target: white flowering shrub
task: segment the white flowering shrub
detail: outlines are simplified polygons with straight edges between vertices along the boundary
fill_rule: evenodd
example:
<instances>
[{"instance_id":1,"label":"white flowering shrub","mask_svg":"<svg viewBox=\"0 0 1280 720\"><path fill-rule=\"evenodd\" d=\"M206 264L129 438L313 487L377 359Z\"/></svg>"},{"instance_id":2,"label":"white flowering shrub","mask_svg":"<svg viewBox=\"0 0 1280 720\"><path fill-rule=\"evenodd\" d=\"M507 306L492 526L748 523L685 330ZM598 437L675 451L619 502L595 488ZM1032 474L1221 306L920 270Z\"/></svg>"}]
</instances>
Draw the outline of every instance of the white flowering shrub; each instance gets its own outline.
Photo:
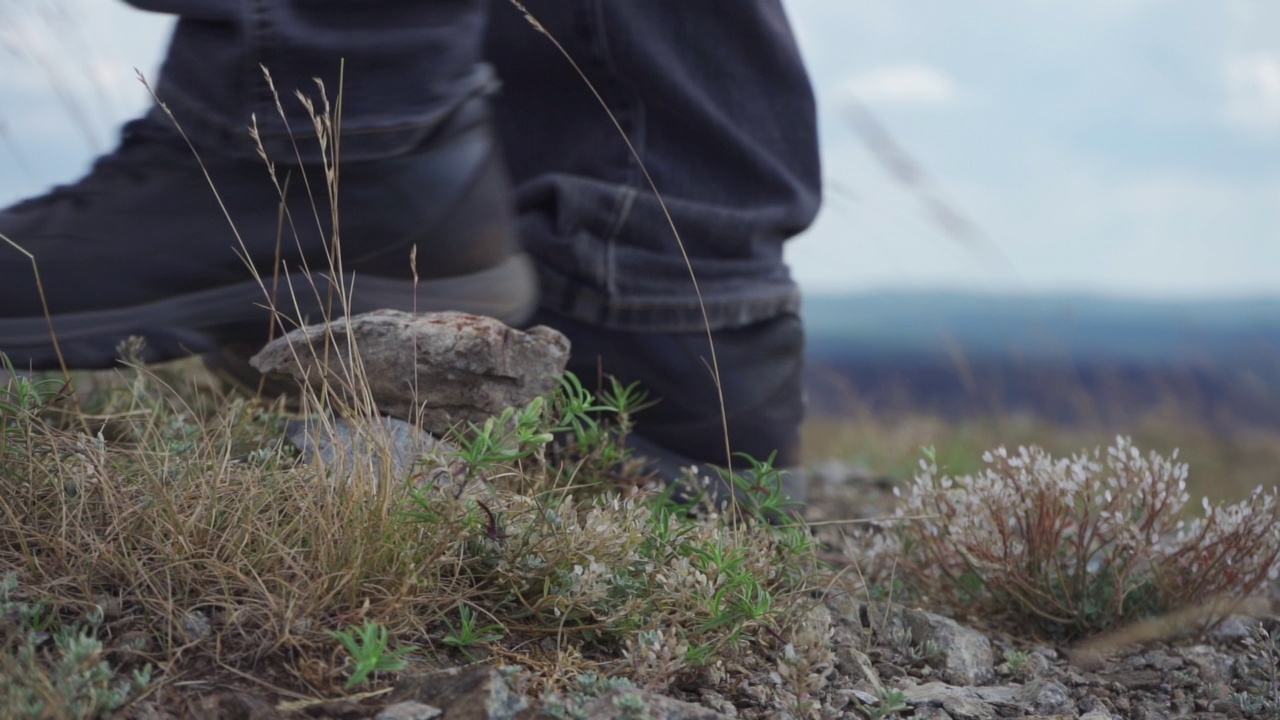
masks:
<instances>
[{"instance_id":1,"label":"white flowering shrub","mask_svg":"<svg viewBox=\"0 0 1280 720\"><path fill-rule=\"evenodd\" d=\"M1216 598L1244 598L1277 577L1280 552L1280 508L1275 490L1257 489L1245 502L1217 508L1204 501L1202 516L1188 518L1187 465L1154 453L1143 456L1127 439L1118 437L1114 447L1061 459L1033 446L1012 453L1003 448L983 456L989 467L974 476L952 477L940 473L929 451L891 521L883 522L872 537L870 565L883 576L901 579L905 589L941 603L962 614L1000 616L1060 635L1078 637L1132 619Z\"/></svg>"}]
</instances>

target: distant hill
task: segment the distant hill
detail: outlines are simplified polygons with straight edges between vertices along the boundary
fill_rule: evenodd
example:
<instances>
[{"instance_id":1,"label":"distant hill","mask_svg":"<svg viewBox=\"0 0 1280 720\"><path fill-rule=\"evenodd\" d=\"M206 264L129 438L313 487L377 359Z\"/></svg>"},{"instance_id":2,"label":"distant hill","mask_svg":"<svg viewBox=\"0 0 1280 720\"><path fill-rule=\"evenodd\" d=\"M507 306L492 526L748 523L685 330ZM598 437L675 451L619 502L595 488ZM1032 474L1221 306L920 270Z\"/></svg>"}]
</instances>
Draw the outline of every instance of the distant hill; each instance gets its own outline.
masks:
<instances>
[{"instance_id":1,"label":"distant hill","mask_svg":"<svg viewBox=\"0 0 1280 720\"><path fill-rule=\"evenodd\" d=\"M1225 429L1253 425L1280 426L1280 298L1165 302L1074 296L1012 296L947 293L886 293L807 297L804 311L808 335L812 405L816 412L843 412L852 404L882 412L930 410L949 416L1015 412L1030 413L1065 422L1121 423L1169 403Z\"/></svg>"}]
</instances>

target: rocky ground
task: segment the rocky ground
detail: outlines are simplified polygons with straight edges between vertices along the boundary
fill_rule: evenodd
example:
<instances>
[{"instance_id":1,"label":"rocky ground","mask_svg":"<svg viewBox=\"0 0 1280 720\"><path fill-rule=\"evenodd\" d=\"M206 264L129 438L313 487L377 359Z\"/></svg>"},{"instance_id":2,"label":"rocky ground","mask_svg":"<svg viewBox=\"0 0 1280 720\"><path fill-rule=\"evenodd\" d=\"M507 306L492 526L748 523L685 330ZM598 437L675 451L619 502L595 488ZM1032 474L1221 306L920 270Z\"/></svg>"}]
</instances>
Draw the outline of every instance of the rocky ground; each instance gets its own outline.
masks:
<instances>
[{"instance_id":1,"label":"rocky ground","mask_svg":"<svg viewBox=\"0 0 1280 720\"><path fill-rule=\"evenodd\" d=\"M979 630L930 612L833 589L814 610L829 619L832 632L828 662L812 670L826 676L820 690L799 707L781 703L770 689L784 683L777 671L764 668L751 680L712 691L691 676L660 694L604 682L546 703L532 702L522 693L518 669L483 663L405 675L383 691L327 702L281 702L281 697L241 688L206 694L195 704L146 701L131 708L127 716L151 719L186 714L210 718L329 718L336 720L508 719L545 717L706 719L721 718L918 718L968 720L1010 717L1083 718L1280 718L1280 628L1272 617L1239 617L1222 624L1209 637L1173 638L1090 654L991 629ZM890 483L862 477L842 466L815 469L812 519L830 549L827 560L855 569L836 524L820 524L828 520L884 516L893 503Z\"/></svg>"},{"instance_id":2,"label":"rocky ground","mask_svg":"<svg viewBox=\"0 0 1280 720\"><path fill-rule=\"evenodd\" d=\"M331 718L335 720L504 720L510 718L880 718L905 717L968 720L1003 717L1104 718L1280 718L1280 628L1267 611L1228 620L1206 637L1179 636L1194 623L1168 619L1140 643L1113 641L1105 652L1088 653L972 619L964 625L923 608L906 607L858 587L860 549L847 532L861 519L889 517L895 503L891 481L869 477L845 465L813 468L808 516L825 551L822 559L841 572L824 593L816 594L804 627L819 628L781 648L780 656L747 668L713 664L672 676L659 693L603 678L585 679L556 696L531 701L519 667L523 655L507 648L497 660L401 673L392 687L336 700L312 701L272 683L271 667L250 678L228 668L210 668L209 679L168 684L117 714L141 720L180 717L268 720L272 718ZM476 387L458 377L503 375L531 366L529 352L550 359L541 376L554 377L567 349L553 337L526 335L491 326L475 327L448 316L408 329L427 334L417 343L396 342L388 357L407 368L444 367L445 376L416 378L414 387ZM476 418L528 400L505 394L480 392ZM442 330L470 333L471 362L458 364L456 341L433 343ZM297 366L291 352L272 361L309 380L328 370ZM380 336L409 322L397 316L373 314ZM455 421L459 400L446 397L439 402L442 427ZM438 345L451 361L403 355L406 346L430 357ZM415 433L396 434L395 444L417 442ZM536 396L550 388L524 382ZM318 452L351 453L342 444ZM298 448L310 453L304 433ZM401 377L381 369L373 376ZM296 677L306 676L301 667L291 669ZM779 634L773 652L786 642ZM323 379L341 386L342 377Z\"/></svg>"}]
</instances>

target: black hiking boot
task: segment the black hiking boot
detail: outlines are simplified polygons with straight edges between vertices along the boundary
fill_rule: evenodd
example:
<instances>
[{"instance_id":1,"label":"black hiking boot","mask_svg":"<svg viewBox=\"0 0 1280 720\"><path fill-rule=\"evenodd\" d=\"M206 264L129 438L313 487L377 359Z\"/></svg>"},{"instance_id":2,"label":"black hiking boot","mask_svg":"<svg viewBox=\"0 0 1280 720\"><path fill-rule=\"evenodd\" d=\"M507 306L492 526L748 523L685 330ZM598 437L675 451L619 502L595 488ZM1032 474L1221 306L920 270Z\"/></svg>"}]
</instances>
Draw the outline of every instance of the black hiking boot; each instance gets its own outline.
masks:
<instances>
[{"instance_id":1,"label":"black hiking boot","mask_svg":"<svg viewBox=\"0 0 1280 720\"><path fill-rule=\"evenodd\" d=\"M478 97L464 103L413 151L393 158L362 162L339 160L337 212L332 210L322 167L277 164L275 173L288 201L283 203L263 161L232 158L201 147L198 152L209 178L177 132L152 119L134 120L124 128L119 149L99 159L84 179L0 211L0 234L35 257L39 283L29 257L0 239L0 349L20 370L58 367L57 348L70 368L102 368L115 364L118 343L132 335L146 340L141 360L156 362L241 344L258 348L267 340L276 307L277 331L385 307L407 311L460 310L520 323L537 305L533 266L518 246L510 184L493 134L487 101ZM338 243L331 242L334 214L340 228ZM45 304L58 345L52 343Z\"/></svg>"}]
</instances>

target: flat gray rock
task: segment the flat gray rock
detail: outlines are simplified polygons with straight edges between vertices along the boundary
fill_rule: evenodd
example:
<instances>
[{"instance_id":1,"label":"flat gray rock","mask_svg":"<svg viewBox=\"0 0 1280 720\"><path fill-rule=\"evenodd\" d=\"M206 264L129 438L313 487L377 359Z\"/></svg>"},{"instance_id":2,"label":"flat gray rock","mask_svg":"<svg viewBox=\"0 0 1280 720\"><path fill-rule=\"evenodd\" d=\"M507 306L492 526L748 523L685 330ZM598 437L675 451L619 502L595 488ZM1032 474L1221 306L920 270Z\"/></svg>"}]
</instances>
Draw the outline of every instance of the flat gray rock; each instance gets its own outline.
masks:
<instances>
[{"instance_id":1,"label":"flat gray rock","mask_svg":"<svg viewBox=\"0 0 1280 720\"><path fill-rule=\"evenodd\" d=\"M324 382L349 401L352 387L364 385L380 413L416 424L439 437L463 422L480 423L510 407L520 407L553 390L569 359L569 341L559 332L543 325L522 332L491 318L455 312L414 314L390 310L383 310L298 329L270 343L249 362L263 374L289 377L317 388ZM363 377L361 385L352 381Z\"/></svg>"}]
</instances>

